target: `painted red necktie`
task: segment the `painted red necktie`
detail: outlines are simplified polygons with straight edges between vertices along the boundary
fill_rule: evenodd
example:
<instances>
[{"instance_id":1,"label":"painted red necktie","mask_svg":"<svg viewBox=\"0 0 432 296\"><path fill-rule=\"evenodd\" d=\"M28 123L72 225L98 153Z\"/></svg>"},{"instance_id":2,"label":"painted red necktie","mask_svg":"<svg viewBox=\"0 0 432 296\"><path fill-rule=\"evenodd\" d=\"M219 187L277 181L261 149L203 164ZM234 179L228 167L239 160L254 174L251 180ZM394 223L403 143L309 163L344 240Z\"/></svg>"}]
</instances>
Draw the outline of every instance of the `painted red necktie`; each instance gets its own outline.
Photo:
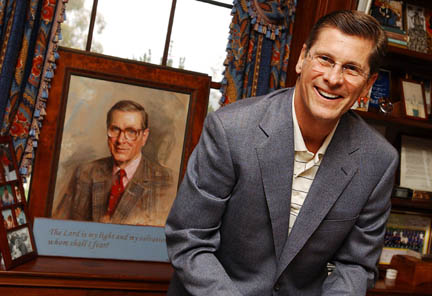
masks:
<instances>
[{"instance_id":1,"label":"painted red necktie","mask_svg":"<svg viewBox=\"0 0 432 296\"><path fill-rule=\"evenodd\" d=\"M111 189L107 213L110 216L112 216L121 197L124 191L123 177L127 175L126 174L125 170L121 169L117 172L116 177L116 178L111 188Z\"/></svg>"}]
</instances>

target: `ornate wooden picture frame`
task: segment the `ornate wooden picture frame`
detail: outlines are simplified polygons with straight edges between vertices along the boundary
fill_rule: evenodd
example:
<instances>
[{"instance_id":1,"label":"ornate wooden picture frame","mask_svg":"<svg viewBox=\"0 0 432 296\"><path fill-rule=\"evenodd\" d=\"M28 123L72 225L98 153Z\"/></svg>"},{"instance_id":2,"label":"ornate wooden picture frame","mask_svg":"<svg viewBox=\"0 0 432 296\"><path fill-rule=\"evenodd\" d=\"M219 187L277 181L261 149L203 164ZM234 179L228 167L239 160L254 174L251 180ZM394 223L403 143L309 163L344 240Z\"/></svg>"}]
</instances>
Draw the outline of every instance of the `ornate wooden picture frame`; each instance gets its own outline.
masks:
<instances>
[{"instance_id":1,"label":"ornate wooden picture frame","mask_svg":"<svg viewBox=\"0 0 432 296\"><path fill-rule=\"evenodd\" d=\"M45 117L36 154L29 197L30 213L31 217L46 217L51 218L58 201L59 186L67 179L62 173L74 171L79 163L102 157L107 151L106 117L108 109L118 100L133 100L143 105L149 117L150 135L143 151L144 155L146 147L150 157L164 155L166 159L174 149L177 154L172 157L174 165L162 164L174 171L175 187L170 197L172 203L178 186L184 174L188 158L199 138L206 113L211 79L208 75L97 54L59 47L56 73L52 81ZM163 226L158 224L124 223L136 225ZM176 137L176 141L171 141L172 137Z\"/></svg>"},{"instance_id":2,"label":"ornate wooden picture frame","mask_svg":"<svg viewBox=\"0 0 432 296\"><path fill-rule=\"evenodd\" d=\"M3 269L9 269L35 257L37 254L32 229L32 223L30 218L21 180L18 174L18 169L12 142L11 137L0 137L0 223L0 267Z\"/></svg>"}]
</instances>

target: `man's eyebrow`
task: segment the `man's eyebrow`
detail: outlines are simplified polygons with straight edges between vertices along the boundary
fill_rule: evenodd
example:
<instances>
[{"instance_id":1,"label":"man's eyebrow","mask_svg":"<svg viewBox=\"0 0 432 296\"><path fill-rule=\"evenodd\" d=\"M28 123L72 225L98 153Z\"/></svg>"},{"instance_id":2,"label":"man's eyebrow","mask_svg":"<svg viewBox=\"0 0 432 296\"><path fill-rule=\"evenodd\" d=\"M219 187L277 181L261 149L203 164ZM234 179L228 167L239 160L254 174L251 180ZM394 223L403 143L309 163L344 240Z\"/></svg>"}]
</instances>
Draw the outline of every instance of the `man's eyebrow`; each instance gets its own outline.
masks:
<instances>
[{"instance_id":1,"label":"man's eyebrow","mask_svg":"<svg viewBox=\"0 0 432 296\"><path fill-rule=\"evenodd\" d=\"M123 129L125 130L126 129L141 130L141 127L137 128L136 128L132 126L127 126ZM114 127L120 129L121 129L119 126L112 124L108 127Z\"/></svg>"}]
</instances>

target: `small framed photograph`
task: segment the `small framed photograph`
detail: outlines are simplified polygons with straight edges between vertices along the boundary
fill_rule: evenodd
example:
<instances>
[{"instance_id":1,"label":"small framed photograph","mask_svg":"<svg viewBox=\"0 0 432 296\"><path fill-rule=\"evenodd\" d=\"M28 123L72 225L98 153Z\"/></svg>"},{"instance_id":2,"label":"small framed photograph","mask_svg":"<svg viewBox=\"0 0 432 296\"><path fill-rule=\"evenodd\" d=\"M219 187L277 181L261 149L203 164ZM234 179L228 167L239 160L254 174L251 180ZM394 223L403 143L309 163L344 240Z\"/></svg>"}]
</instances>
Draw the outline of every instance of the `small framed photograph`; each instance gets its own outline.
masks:
<instances>
[{"instance_id":1,"label":"small framed photograph","mask_svg":"<svg viewBox=\"0 0 432 296\"><path fill-rule=\"evenodd\" d=\"M7 184L0 187L1 205L4 207L13 205L15 202L12 191L11 186L12 185Z\"/></svg>"},{"instance_id":2,"label":"small framed photograph","mask_svg":"<svg viewBox=\"0 0 432 296\"><path fill-rule=\"evenodd\" d=\"M386 226L386 230L384 238L384 247L380 259L380 264L390 264L392 257L398 254L412 255L420 257L423 254L428 254L430 250L431 217L424 215L414 215L406 213L391 213Z\"/></svg>"},{"instance_id":3,"label":"small framed photograph","mask_svg":"<svg viewBox=\"0 0 432 296\"><path fill-rule=\"evenodd\" d=\"M2 214L5 228L7 229L11 229L15 227L16 227L15 219L13 218L12 211L11 209L5 209L7 210L2 210Z\"/></svg>"},{"instance_id":4,"label":"small framed photograph","mask_svg":"<svg viewBox=\"0 0 432 296\"><path fill-rule=\"evenodd\" d=\"M427 118L426 104L424 92L423 84L416 81L405 79L401 79L402 98L403 102L402 106L403 106L405 112L405 116L414 119L422 119L426 120Z\"/></svg>"},{"instance_id":5,"label":"small framed photograph","mask_svg":"<svg viewBox=\"0 0 432 296\"><path fill-rule=\"evenodd\" d=\"M24 200L23 199L24 194L22 193L22 189L20 189L18 185L13 185L16 199L18 203L20 203Z\"/></svg>"},{"instance_id":6,"label":"small framed photograph","mask_svg":"<svg viewBox=\"0 0 432 296\"><path fill-rule=\"evenodd\" d=\"M373 17L377 19L380 24L386 29L395 29L400 31L404 30L403 17L403 1L399 0L373 0L371 4L370 13Z\"/></svg>"},{"instance_id":7,"label":"small framed photograph","mask_svg":"<svg viewBox=\"0 0 432 296\"><path fill-rule=\"evenodd\" d=\"M428 53L428 34L426 30L426 25L425 10L423 7L407 4L406 9L406 14L407 32L409 36L408 47L411 50L424 53Z\"/></svg>"},{"instance_id":8,"label":"small framed photograph","mask_svg":"<svg viewBox=\"0 0 432 296\"><path fill-rule=\"evenodd\" d=\"M11 137L0 137L0 160L1 164L0 173L2 177L0 181L0 250L1 258L0 269L9 269L24 262L33 258L37 255L35 245L34 237L32 231L32 225L30 222L28 209L21 180L18 176L18 169L12 142Z\"/></svg>"},{"instance_id":9,"label":"small framed photograph","mask_svg":"<svg viewBox=\"0 0 432 296\"><path fill-rule=\"evenodd\" d=\"M3 183L11 181L16 181L17 179L17 171L15 167L13 165L12 153L11 148L11 144L7 143L2 143L0 140L0 164L1 162L0 169L0 183Z\"/></svg>"},{"instance_id":10,"label":"small framed photograph","mask_svg":"<svg viewBox=\"0 0 432 296\"><path fill-rule=\"evenodd\" d=\"M27 223L27 218L25 214L25 212L23 206L19 206L15 208L15 214L16 220L18 225L23 225Z\"/></svg>"},{"instance_id":11,"label":"small framed photograph","mask_svg":"<svg viewBox=\"0 0 432 296\"><path fill-rule=\"evenodd\" d=\"M10 231L7 235L7 239L10 251L11 259L15 260L27 255L33 253L33 245L31 239L30 232L28 227L24 227L16 230Z\"/></svg>"}]
</instances>

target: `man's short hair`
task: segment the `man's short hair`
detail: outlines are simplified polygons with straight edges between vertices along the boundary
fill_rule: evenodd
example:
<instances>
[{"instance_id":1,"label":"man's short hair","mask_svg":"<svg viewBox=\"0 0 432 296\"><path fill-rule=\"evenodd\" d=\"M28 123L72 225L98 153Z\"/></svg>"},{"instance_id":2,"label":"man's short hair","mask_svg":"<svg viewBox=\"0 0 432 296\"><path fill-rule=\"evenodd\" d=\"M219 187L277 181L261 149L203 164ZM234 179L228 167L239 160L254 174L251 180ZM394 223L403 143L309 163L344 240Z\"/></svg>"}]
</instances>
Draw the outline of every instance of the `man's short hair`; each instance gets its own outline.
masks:
<instances>
[{"instance_id":1,"label":"man's short hair","mask_svg":"<svg viewBox=\"0 0 432 296\"><path fill-rule=\"evenodd\" d=\"M147 128L148 126L148 116L143 106L140 104L134 101L130 100L123 100L119 101L111 107L107 114L107 118L106 123L108 128L111 124L112 120L112 115L115 110L126 112L139 112L141 116L141 126L143 130Z\"/></svg>"},{"instance_id":2,"label":"man's short hair","mask_svg":"<svg viewBox=\"0 0 432 296\"><path fill-rule=\"evenodd\" d=\"M385 33L376 19L372 16L359 11L339 10L340 11L335 11L328 14L319 19L312 29L306 42L307 52L312 47L318 38L319 34L323 28L335 28L348 35L360 37L373 42L373 49L368 61L370 70L369 76L379 71L385 57L387 48L387 38Z\"/></svg>"}]
</instances>

